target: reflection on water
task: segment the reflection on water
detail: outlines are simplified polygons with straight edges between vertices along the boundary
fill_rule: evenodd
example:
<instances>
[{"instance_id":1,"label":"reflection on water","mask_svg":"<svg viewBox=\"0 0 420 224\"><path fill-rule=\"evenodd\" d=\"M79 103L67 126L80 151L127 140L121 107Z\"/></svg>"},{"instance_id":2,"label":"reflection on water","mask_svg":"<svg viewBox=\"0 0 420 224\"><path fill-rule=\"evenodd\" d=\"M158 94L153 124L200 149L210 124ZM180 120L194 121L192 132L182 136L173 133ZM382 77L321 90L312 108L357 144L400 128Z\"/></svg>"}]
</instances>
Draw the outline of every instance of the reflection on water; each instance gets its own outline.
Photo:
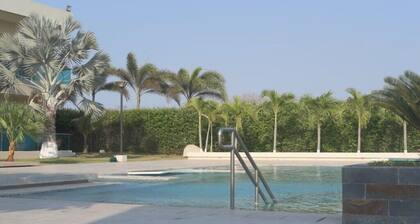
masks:
<instances>
[{"instance_id":1,"label":"reflection on water","mask_svg":"<svg viewBox=\"0 0 420 224\"><path fill-rule=\"evenodd\" d=\"M98 202L133 203L174 206L213 207L228 207L228 187L229 173L203 173L180 174L177 179L159 182L135 181L119 182L115 184L102 186L75 189L40 193L21 196L29 198L42 198ZM280 211L336 213L341 212L341 169L337 167L264 167L262 171L272 190L278 199L279 203L273 206L259 208L269 210ZM254 189L245 173L237 173L236 178L236 207L246 209L253 209Z\"/></svg>"}]
</instances>

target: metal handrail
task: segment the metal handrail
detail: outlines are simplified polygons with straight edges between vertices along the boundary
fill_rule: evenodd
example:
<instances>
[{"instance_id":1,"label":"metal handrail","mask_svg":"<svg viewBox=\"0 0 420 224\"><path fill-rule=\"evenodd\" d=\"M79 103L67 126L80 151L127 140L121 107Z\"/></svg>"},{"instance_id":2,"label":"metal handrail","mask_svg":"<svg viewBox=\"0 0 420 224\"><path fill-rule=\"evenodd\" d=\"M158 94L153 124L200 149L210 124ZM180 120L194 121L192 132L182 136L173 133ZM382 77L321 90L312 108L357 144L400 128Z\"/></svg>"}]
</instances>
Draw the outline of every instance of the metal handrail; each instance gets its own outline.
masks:
<instances>
[{"instance_id":1,"label":"metal handrail","mask_svg":"<svg viewBox=\"0 0 420 224\"><path fill-rule=\"evenodd\" d=\"M218 141L220 149L229 150L231 154L230 159L230 208L234 209L235 199L235 155L238 160L253 184L255 188L255 205L259 204L258 203L258 194L266 204L270 204L269 200L259 186L259 181L261 181L272 202L271 203L277 203L277 199L276 199L264 177L255 162L244 142L238 133L236 129L232 128L221 128L218 133ZM239 149L241 149L245 154L255 172L254 177L251 172L241 155ZM229 145L223 144L223 134L227 134L231 136L231 141ZM240 147L238 147L238 143Z\"/></svg>"}]
</instances>

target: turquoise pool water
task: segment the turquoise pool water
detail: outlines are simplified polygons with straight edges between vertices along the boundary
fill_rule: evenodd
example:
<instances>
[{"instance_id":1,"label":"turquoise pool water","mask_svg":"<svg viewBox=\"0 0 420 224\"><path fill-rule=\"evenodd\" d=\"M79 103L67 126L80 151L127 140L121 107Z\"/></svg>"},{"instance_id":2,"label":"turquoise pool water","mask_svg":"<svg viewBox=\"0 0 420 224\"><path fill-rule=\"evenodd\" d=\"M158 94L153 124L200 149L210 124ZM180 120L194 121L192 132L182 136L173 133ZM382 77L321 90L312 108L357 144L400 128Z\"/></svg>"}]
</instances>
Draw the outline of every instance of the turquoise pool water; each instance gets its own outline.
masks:
<instances>
[{"instance_id":1,"label":"turquoise pool water","mask_svg":"<svg viewBox=\"0 0 420 224\"><path fill-rule=\"evenodd\" d=\"M62 200L70 200L94 202L136 203L169 206L216 207L228 207L228 191L229 173L195 172L175 175L175 179L164 181L117 181L107 185L74 189L31 194L20 196L28 198L40 198ZM260 206L260 209L279 211L304 212L337 213L341 212L341 168L337 167L289 167L279 166L277 167L265 167L261 169L276 196L280 202L273 207ZM236 173L236 207L244 209L255 209L253 204L254 190L247 176L243 173Z\"/></svg>"}]
</instances>

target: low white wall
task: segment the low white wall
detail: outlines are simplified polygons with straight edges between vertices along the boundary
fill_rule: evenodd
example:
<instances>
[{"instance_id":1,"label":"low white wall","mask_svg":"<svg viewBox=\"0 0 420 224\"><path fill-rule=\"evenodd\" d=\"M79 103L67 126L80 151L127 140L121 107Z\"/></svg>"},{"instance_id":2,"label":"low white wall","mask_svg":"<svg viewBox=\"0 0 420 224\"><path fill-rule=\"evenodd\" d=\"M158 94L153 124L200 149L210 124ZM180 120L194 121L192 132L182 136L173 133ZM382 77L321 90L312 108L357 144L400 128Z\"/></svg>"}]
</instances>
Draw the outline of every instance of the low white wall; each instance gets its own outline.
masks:
<instances>
[{"instance_id":1,"label":"low white wall","mask_svg":"<svg viewBox=\"0 0 420 224\"><path fill-rule=\"evenodd\" d=\"M420 159L420 153L317 153L295 152L279 152L275 153L269 152L252 152L251 154L254 159L259 160L361 160L370 161L385 160L394 158ZM230 152L188 152L183 155L188 159L230 159ZM246 154L241 153L244 158Z\"/></svg>"}]
</instances>

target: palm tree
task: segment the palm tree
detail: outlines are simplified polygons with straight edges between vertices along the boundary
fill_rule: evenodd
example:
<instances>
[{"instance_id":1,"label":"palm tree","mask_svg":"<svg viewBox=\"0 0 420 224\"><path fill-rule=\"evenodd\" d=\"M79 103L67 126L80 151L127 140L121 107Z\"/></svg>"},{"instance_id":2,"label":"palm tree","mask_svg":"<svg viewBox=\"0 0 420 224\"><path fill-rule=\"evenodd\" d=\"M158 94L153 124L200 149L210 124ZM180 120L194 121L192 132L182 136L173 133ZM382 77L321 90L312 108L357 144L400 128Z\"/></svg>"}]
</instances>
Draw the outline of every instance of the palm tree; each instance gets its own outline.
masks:
<instances>
[{"instance_id":1,"label":"palm tree","mask_svg":"<svg viewBox=\"0 0 420 224\"><path fill-rule=\"evenodd\" d=\"M141 98L144 94L151 93L159 94L167 96L169 98L171 98L169 92L166 92L167 87L165 81L164 83L163 76L167 73L159 70L155 65L149 63L139 67L135 56L132 52L127 55L127 64L125 70L121 69L117 70L116 74L122 78L123 80L127 81L130 86L135 90L136 94L136 108L140 110L141 102ZM172 98L175 100L177 98Z\"/></svg>"},{"instance_id":2,"label":"palm tree","mask_svg":"<svg viewBox=\"0 0 420 224\"><path fill-rule=\"evenodd\" d=\"M66 103L70 101L87 114L91 114L94 118L99 116L103 111L102 105L86 98L84 93L89 92L94 82L95 74L100 74L109 64L109 57L98 49L95 35L91 32L81 31L79 24L70 17L61 23L34 15L21 21L19 28L14 35L4 34L0 39L0 90L4 93L16 92L30 95L29 102L30 106L45 116L45 134L40 153L40 158L53 158L58 156L55 132L55 125L56 111ZM67 80L63 78L63 70L72 72L72 77Z\"/></svg>"},{"instance_id":3,"label":"palm tree","mask_svg":"<svg viewBox=\"0 0 420 224\"><path fill-rule=\"evenodd\" d=\"M242 101L240 97L236 96L235 96L232 102L224 104L224 108L233 118L235 122L235 128L238 132L242 130L242 124L243 118L247 115L251 116L252 118L256 118L258 111L256 106L246 102Z\"/></svg>"},{"instance_id":4,"label":"palm tree","mask_svg":"<svg viewBox=\"0 0 420 224\"><path fill-rule=\"evenodd\" d=\"M196 111L198 115L198 128L199 146L202 150L203 149L202 132L202 122L203 112L205 109L206 104L203 99L199 98L197 98L192 100L191 100L188 105L194 108Z\"/></svg>"},{"instance_id":5,"label":"palm tree","mask_svg":"<svg viewBox=\"0 0 420 224\"><path fill-rule=\"evenodd\" d=\"M128 87L121 88L120 82L123 81L127 81L125 77L121 77L119 71L113 68L107 68L104 72L95 75L95 78L92 86L90 90L91 98L92 102L96 102L96 96L99 92L104 91L109 91L122 93L126 99L127 101L129 98L129 94ZM120 80L112 81L107 82L107 79L112 76L115 76L119 78L120 78Z\"/></svg>"},{"instance_id":6,"label":"palm tree","mask_svg":"<svg viewBox=\"0 0 420 224\"><path fill-rule=\"evenodd\" d=\"M6 161L14 161L14 155L16 148L17 144L23 141L25 135L35 137L39 134L42 129L41 117L37 114L29 107L27 105L19 104L15 103L3 102L0 108L0 130L4 130L9 141L9 147L8 156Z\"/></svg>"},{"instance_id":7,"label":"palm tree","mask_svg":"<svg viewBox=\"0 0 420 224\"><path fill-rule=\"evenodd\" d=\"M188 104L192 99L197 97L206 98L211 98L224 101L226 98L225 81L222 75L214 71L208 71L202 72L202 68L198 67L190 74L186 69L180 69L177 74L170 73L165 76L165 79L169 86L168 91L173 96L182 95L186 100Z\"/></svg>"},{"instance_id":8,"label":"palm tree","mask_svg":"<svg viewBox=\"0 0 420 224\"><path fill-rule=\"evenodd\" d=\"M322 123L331 118L336 108L337 103L332 96L332 92L328 92L323 94L319 96L314 98L307 95L302 97L301 100L304 106L304 110L307 112L310 124L316 125L317 131L317 153L321 153L321 129Z\"/></svg>"},{"instance_id":9,"label":"palm tree","mask_svg":"<svg viewBox=\"0 0 420 224\"><path fill-rule=\"evenodd\" d=\"M278 116L282 109L292 102L294 99L294 95L290 93L279 95L276 91L272 90L264 90L262 93L262 97L264 97L268 100L263 103L263 107L264 107L272 112L274 116L273 146L273 152L277 152L277 134L278 120Z\"/></svg>"},{"instance_id":10,"label":"palm tree","mask_svg":"<svg viewBox=\"0 0 420 224\"><path fill-rule=\"evenodd\" d=\"M229 105L226 103L221 103L223 104L218 104L216 111L216 114L219 115L217 116L223 120L223 122L224 126L227 127L229 123L229 117L230 119L229 110Z\"/></svg>"},{"instance_id":11,"label":"palm tree","mask_svg":"<svg viewBox=\"0 0 420 224\"><path fill-rule=\"evenodd\" d=\"M209 139L210 136L210 150L212 153L213 149L213 125L216 121L218 117L218 105L215 101L207 100L209 101L204 101L206 102L204 110L204 115L207 119L208 121L208 125L205 144L205 150L203 151L207 152L208 151Z\"/></svg>"},{"instance_id":12,"label":"palm tree","mask_svg":"<svg viewBox=\"0 0 420 224\"><path fill-rule=\"evenodd\" d=\"M415 73L410 71L406 71L405 73L397 78L388 77L384 79L386 84L382 90L374 91L372 95L376 103L392 111L396 114L400 116L403 120L417 129L420 130L420 102L419 98L420 94L420 76Z\"/></svg>"},{"instance_id":13,"label":"palm tree","mask_svg":"<svg viewBox=\"0 0 420 224\"><path fill-rule=\"evenodd\" d=\"M357 153L361 153L361 142L362 128L366 127L369 121L370 115L370 102L367 96L365 96L356 90L356 89L350 88L346 90L351 96L347 99L347 105L350 109L356 113L358 121L358 134Z\"/></svg>"}]
</instances>

